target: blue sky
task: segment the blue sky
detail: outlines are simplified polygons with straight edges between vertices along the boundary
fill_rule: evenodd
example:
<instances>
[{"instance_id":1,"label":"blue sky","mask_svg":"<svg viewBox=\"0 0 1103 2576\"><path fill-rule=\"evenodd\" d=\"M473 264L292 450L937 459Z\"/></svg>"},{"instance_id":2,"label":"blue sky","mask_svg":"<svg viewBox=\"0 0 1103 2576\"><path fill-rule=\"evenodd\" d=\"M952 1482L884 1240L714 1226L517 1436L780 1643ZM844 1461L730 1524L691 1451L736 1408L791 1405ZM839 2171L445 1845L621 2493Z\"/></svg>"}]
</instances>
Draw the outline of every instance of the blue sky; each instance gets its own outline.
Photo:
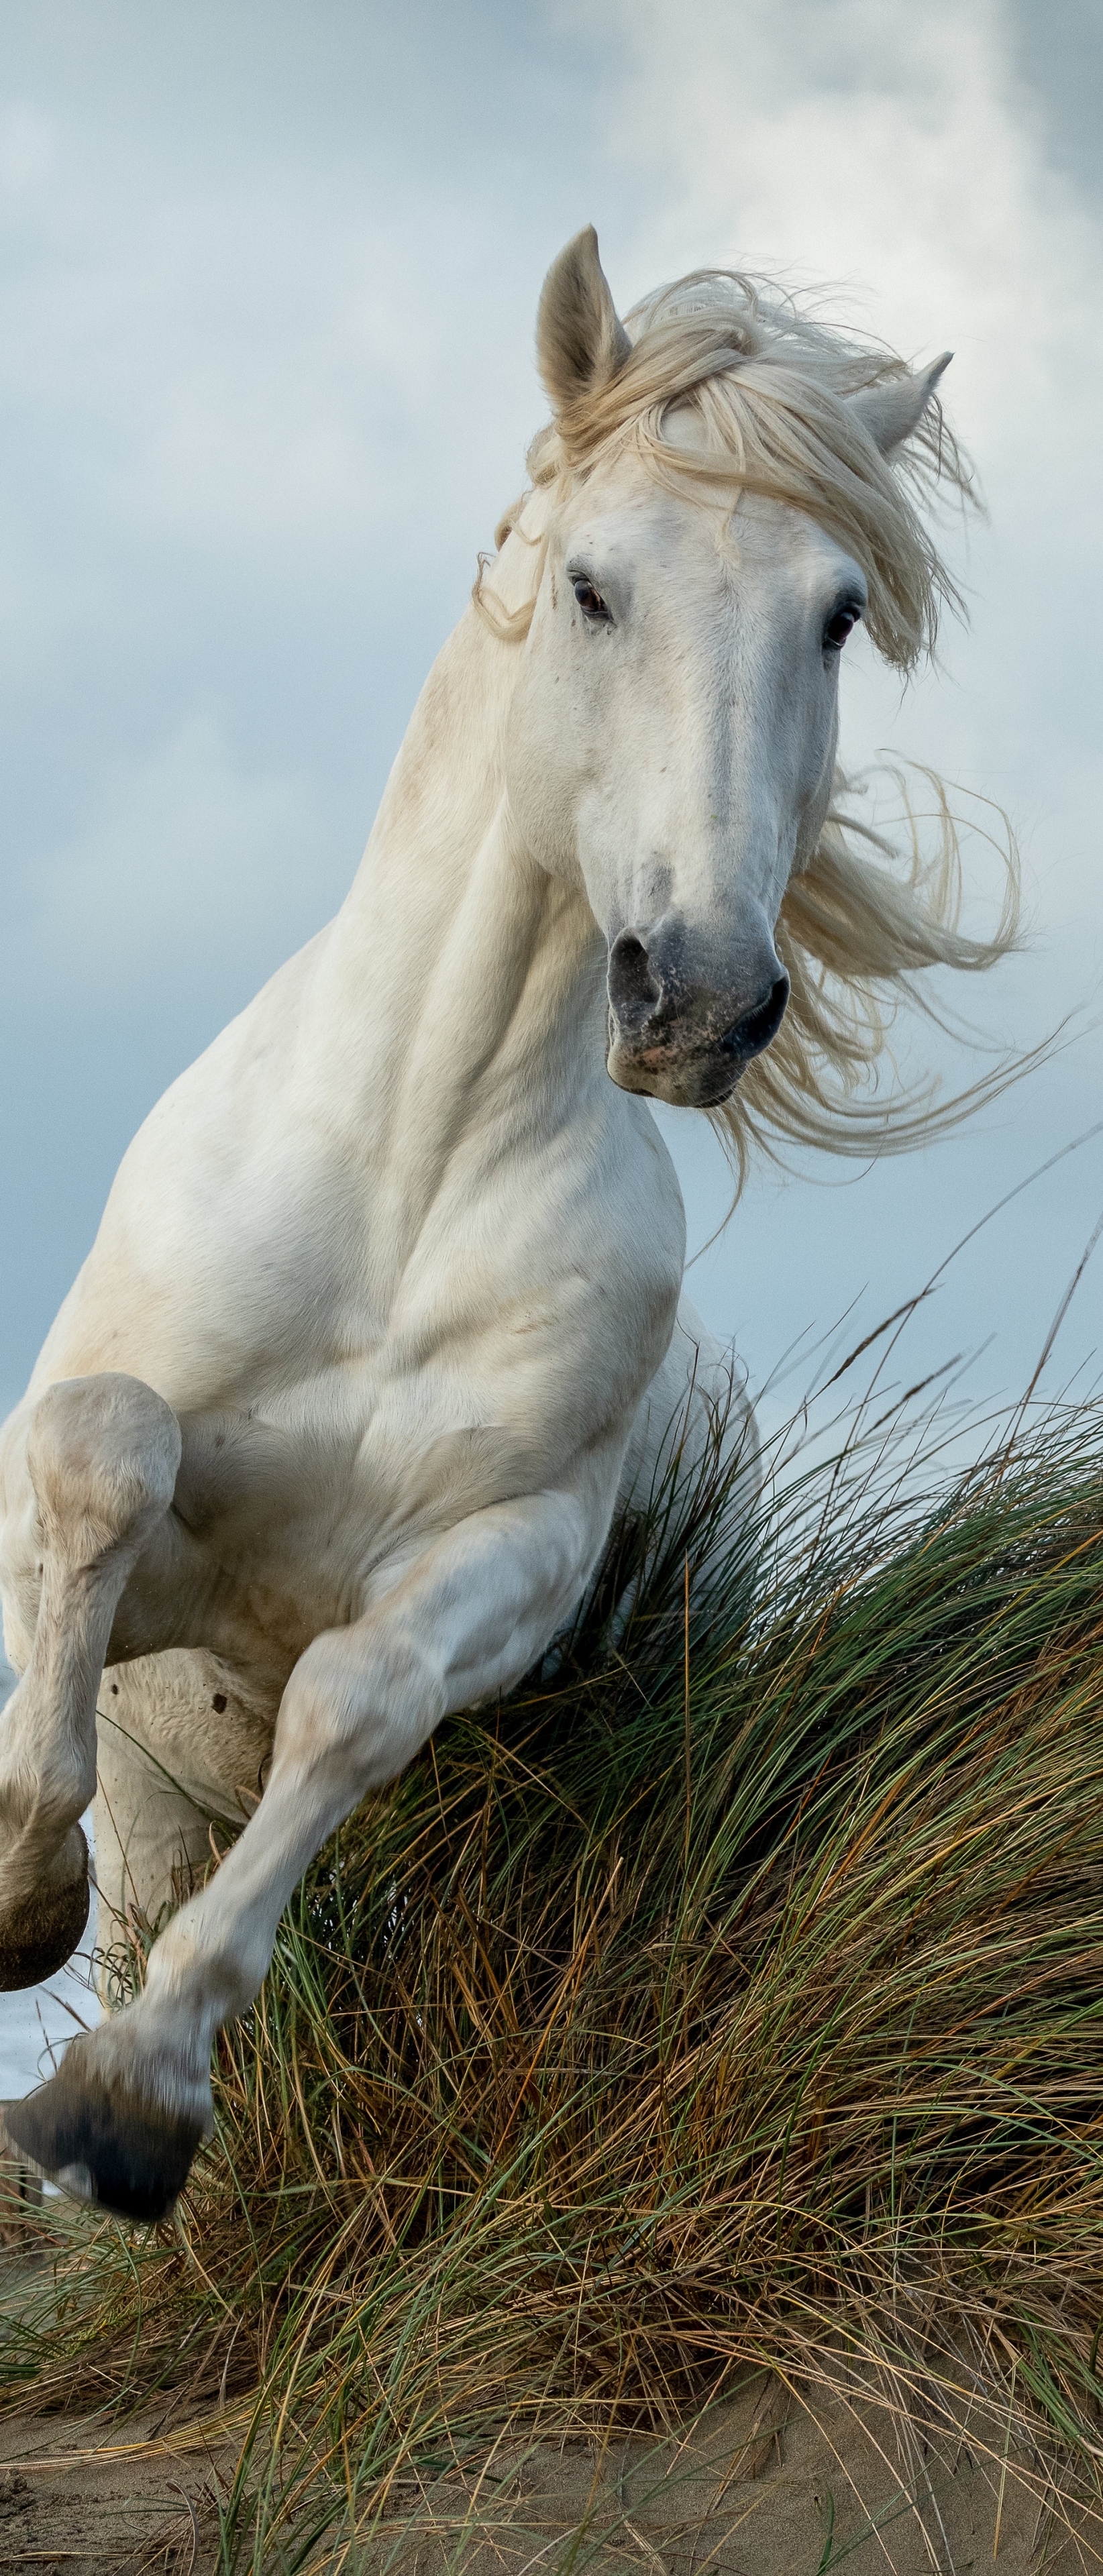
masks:
<instances>
[{"instance_id":1,"label":"blue sky","mask_svg":"<svg viewBox=\"0 0 1103 2576\"><path fill-rule=\"evenodd\" d=\"M14 1399L93 1232L120 1152L157 1093L342 898L423 674L455 619L543 408L533 362L533 314L544 269L565 238L592 218L621 305L687 266L728 262L831 288L836 304L915 357L955 348L947 402L979 464L991 516L955 553L971 596L971 629L946 631L942 671L901 694L858 642L844 669L844 756L857 767L879 746L926 761L1010 810L1023 845L1033 945L968 1002L996 1039L1025 1046L1072 1011L1063 1053L955 1140L902 1163L757 1177L732 1225L692 1274L708 1319L738 1340L756 1385L850 1311L854 1338L915 1289L988 1205L1103 1113L1100 692L1101 22L1094 6L929 0L590 0L588 6L221 0L219 5L7 0L0 94L0 294L3 1045L0 1124L5 1253L0 1319L0 1408ZM1071 1156L975 1239L912 1330L905 1375L978 1351L969 1383L981 1399L1022 1387L1103 1201L1103 1136ZM724 1176L706 1130L685 1116L668 1119L698 1241L722 1213ZM1070 1313L1046 1383L1094 1377L1103 1291L1103 1248ZM978 850L978 906L993 883Z\"/></svg>"}]
</instances>

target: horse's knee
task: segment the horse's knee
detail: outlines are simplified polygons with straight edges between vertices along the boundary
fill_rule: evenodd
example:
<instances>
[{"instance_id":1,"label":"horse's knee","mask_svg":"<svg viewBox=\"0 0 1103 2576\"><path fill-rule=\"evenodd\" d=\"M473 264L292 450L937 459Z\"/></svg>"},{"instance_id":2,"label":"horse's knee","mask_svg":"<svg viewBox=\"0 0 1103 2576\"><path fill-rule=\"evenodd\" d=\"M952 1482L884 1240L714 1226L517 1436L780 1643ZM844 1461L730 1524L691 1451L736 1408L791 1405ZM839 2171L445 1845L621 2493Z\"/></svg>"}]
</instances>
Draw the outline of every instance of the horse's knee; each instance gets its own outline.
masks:
<instances>
[{"instance_id":1,"label":"horse's knee","mask_svg":"<svg viewBox=\"0 0 1103 2576\"><path fill-rule=\"evenodd\" d=\"M181 1430L171 1407L142 1381L120 1374L107 1374L59 1382L48 1388L36 1405L28 1426L26 1456L46 1549L57 1550L66 1564L92 1565L120 1549L137 1546L172 1502L181 1454Z\"/></svg>"},{"instance_id":2,"label":"horse's knee","mask_svg":"<svg viewBox=\"0 0 1103 2576\"><path fill-rule=\"evenodd\" d=\"M393 1780L416 1754L445 1711L446 1695L442 1674L434 1663L430 1645L392 1612L385 1597L371 1614L349 1629L322 1632L303 1653L287 1684L276 1725L274 1771L340 1776L350 1803Z\"/></svg>"}]
</instances>

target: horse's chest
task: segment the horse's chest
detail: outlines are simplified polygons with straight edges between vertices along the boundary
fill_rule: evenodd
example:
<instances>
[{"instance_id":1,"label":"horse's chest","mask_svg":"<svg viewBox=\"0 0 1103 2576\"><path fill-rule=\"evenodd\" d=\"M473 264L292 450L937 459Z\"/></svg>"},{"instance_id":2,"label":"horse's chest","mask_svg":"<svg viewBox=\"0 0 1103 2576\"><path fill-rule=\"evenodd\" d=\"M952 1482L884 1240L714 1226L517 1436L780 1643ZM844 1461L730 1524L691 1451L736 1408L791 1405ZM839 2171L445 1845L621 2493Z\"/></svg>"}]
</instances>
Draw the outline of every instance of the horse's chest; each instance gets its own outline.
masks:
<instances>
[{"instance_id":1,"label":"horse's chest","mask_svg":"<svg viewBox=\"0 0 1103 2576\"><path fill-rule=\"evenodd\" d=\"M177 1500L179 1513L204 1556L204 1582L219 1633L272 1638L279 1630L289 1656L322 1627L358 1617L390 1563L480 1510L567 1478L580 1454L607 1445L611 1488L636 1405L667 1344L672 1308L668 1288L615 1273L596 1279L575 1263L545 1287L531 1280L484 1316L458 1286L443 1312L411 1296L398 1328L239 1413L189 1416Z\"/></svg>"}]
</instances>

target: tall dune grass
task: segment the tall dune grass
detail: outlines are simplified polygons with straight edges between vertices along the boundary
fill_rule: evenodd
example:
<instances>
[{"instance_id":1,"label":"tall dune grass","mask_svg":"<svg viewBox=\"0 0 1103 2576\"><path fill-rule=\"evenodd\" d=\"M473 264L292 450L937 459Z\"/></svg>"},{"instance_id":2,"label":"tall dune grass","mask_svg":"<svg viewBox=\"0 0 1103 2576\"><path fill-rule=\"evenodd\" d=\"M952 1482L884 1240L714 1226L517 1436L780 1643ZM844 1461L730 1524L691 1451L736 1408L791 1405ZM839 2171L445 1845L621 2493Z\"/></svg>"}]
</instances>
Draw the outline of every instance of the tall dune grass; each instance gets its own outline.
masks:
<instances>
[{"instance_id":1,"label":"tall dune grass","mask_svg":"<svg viewBox=\"0 0 1103 2576\"><path fill-rule=\"evenodd\" d=\"M222 2541L226 2566L321 2565L326 2532L381 2529L408 2475L512 2436L669 2429L765 2364L794 2387L861 2385L900 2427L959 2431L1047 2476L1056 2445L1090 2489L1101 2450L1103 2275L1103 1416L1087 1410L929 1492L851 1450L794 1487L717 1563L725 1478L714 1460L687 1533L657 1496L563 1655L505 1705L452 1720L390 1793L365 1805L316 1863L290 1908L255 2012L219 2043L217 2140L201 2159L175 2225L144 2236L46 2206L58 2273L0 2356L13 2403L134 2405L159 2392L237 2414L241 2451ZM687 1622L686 1566L709 1555L712 1587ZM622 1633L608 1613L635 1573L635 1607Z\"/></svg>"}]
</instances>

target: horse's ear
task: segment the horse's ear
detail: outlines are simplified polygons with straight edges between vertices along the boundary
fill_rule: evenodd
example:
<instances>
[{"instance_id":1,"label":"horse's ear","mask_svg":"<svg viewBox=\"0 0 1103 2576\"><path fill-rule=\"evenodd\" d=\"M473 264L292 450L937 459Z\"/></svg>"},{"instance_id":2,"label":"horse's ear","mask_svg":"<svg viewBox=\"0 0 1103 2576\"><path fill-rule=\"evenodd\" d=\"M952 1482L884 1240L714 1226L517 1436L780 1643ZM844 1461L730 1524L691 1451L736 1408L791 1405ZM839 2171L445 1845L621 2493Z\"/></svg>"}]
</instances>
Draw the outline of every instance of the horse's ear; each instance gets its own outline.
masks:
<instances>
[{"instance_id":1,"label":"horse's ear","mask_svg":"<svg viewBox=\"0 0 1103 2576\"><path fill-rule=\"evenodd\" d=\"M598 391L617 371L631 351L631 343L617 315L608 283L601 268L596 231L589 225L569 243L554 262L544 282L537 316L537 352L540 374L557 413L574 404L581 396Z\"/></svg>"},{"instance_id":2,"label":"horse's ear","mask_svg":"<svg viewBox=\"0 0 1103 2576\"><path fill-rule=\"evenodd\" d=\"M860 392L851 398L851 405L883 455L891 455L917 428L952 357L952 352L945 352L924 373L917 375L906 374Z\"/></svg>"}]
</instances>

